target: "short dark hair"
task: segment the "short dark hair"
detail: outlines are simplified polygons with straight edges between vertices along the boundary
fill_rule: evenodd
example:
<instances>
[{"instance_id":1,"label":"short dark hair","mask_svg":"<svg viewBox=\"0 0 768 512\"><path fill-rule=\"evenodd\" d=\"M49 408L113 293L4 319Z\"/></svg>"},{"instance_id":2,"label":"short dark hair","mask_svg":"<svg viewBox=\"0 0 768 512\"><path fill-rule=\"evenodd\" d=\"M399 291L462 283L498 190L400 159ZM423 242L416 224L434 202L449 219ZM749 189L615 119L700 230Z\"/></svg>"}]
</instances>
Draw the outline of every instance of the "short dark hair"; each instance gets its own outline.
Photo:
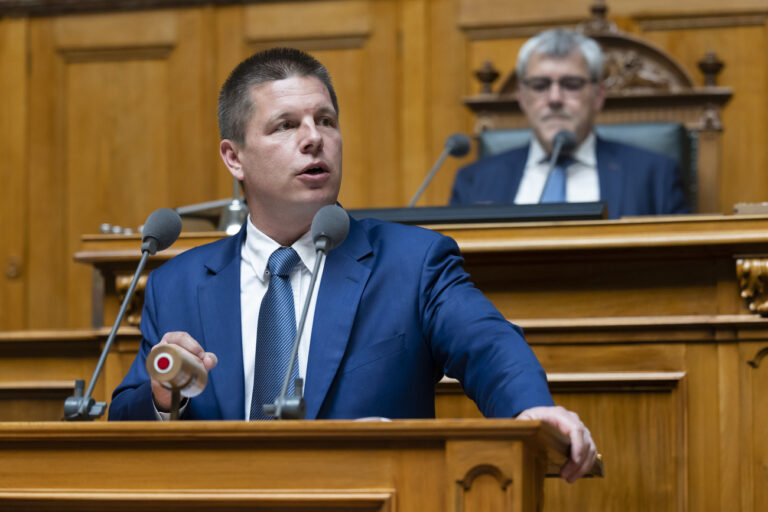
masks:
<instances>
[{"instance_id":1,"label":"short dark hair","mask_svg":"<svg viewBox=\"0 0 768 512\"><path fill-rule=\"evenodd\" d=\"M327 87L334 108L338 115L339 109L337 99L328 71L317 59L302 51L292 48L282 48L278 47L263 51L252 55L240 63L230 74L221 89L218 102L218 120L221 139L229 139L240 145L245 143L246 126L250 119L254 108L251 96L253 86L294 77L316 77Z\"/></svg>"}]
</instances>

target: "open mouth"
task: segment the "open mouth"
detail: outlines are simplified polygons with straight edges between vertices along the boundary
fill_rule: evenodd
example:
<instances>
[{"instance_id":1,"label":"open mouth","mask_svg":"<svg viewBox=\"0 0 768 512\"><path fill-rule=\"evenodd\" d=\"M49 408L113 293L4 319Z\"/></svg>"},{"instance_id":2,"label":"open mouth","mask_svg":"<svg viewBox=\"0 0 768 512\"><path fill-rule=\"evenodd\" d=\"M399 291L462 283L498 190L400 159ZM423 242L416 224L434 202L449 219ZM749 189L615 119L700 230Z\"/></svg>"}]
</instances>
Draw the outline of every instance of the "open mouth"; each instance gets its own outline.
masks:
<instances>
[{"instance_id":1,"label":"open mouth","mask_svg":"<svg viewBox=\"0 0 768 512\"><path fill-rule=\"evenodd\" d=\"M316 164L312 164L308 166L302 170L301 175L313 176L317 176L328 173L329 171L327 167L322 161Z\"/></svg>"},{"instance_id":2,"label":"open mouth","mask_svg":"<svg viewBox=\"0 0 768 512\"><path fill-rule=\"evenodd\" d=\"M303 172L303 174L314 175L318 175L327 172L327 171L322 168L318 166L314 167L311 167L307 169Z\"/></svg>"}]
</instances>

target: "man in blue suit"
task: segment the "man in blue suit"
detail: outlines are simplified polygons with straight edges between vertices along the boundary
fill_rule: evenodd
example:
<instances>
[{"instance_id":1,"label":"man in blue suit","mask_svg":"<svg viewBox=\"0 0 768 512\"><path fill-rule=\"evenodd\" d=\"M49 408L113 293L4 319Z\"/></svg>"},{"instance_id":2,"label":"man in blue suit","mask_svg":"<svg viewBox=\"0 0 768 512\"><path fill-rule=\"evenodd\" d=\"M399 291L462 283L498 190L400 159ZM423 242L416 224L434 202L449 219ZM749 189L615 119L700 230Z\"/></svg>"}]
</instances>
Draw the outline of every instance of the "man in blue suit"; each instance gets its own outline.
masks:
<instances>
[{"instance_id":1,"label":"man in blue suit","mask_svg":"<svg viewBox=\"0 0 768 512\"><path fill-rule=\"evenodd\" d=\"M601 80L603 69L603 53L595 40L569 30L553 29L541 33L527 41L521 48L516 66L518 101L530 124L534 136L529 145L485 158L461 169L456 176L450 201L451 205L485 203L535 204L541 202L586 202L602 200L606 202L609 219L627 216L689 213L676 163L663 155L597 137L593 131L594 120L604 104L605 90ZM549 162L555 135L563 129L575 134L577 146L550 171Z\"/></svg>"},{"instance_id":2,"label":"man in blue suit","mask_svg":"<svg viewBox=\"0 0 768 512\"><path fill-rule=\"evenodd\" d=\"M219 99L220 153L231 174L243 182L250 216L238 235L185 252L153 272L148 280L141 326L143 338L139 353L121 385L114 391L109 420L164 420L171 401L170 392L146 373L145 360L155 345L174 344L186 350L211 372L206 390L183 405L182 419L261 419L262 390L270 379L282 379L288 365L288 355L263 367L264 353L275 344L263 332L277 320L266 315L280 286L292 299L285 315L295 334L295 316L302 309L316 256L309 231L314 214L322 207L336 202L341 180L342 142L338 124L338 103L326 69L313 58L297 50L279 48L255 54L240 64L225 82ZM571 437L571 458L562 469L562 476L572 482L592 466L597 452L588 430L574 413L553 405L544 373L518 328L509 323L471 283L454 240L428 230L371 220L351 221L348 238L330 253L318 272L319 284L309 302L309 315L297 358L309 419L379 416L394 418L434 417L434 386L444 373L458 379L485 415L547 420ZM292 260L287 269L279 270L273 258Z\"/></svg>"}]
</instances>

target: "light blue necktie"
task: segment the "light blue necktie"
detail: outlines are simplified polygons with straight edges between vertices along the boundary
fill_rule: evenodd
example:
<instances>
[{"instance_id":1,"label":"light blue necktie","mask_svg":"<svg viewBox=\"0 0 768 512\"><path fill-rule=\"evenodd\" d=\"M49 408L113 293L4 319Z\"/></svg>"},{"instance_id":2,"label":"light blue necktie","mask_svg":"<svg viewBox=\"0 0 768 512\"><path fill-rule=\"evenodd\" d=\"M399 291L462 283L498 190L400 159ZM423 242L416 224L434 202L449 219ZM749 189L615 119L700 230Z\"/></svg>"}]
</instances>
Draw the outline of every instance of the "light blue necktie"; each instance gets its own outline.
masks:
<instances>
[{"instance_id":1,"label":"light blue necktie","mask_svg":"<svg viewBox=\"0 0 768 512\"><path fill-rule=\"evenodd\" d=\"M566 171L568 166L575 161L570 157L559 158L557 163L552 169L549 174L539 201L541 203L562 203L566 202Z\"/></svg>"},{"instance_id":2,"label":"light blue necktie","mask_svg":"<svg viewBox=\"0 0 768 512\"><path fill-rule=\"evenodd\" d=\"M272 253L268 261L268 267L270 278L268 289L262 301L258 319L253 391L250 415L250 419L270 419L262 410L263 404L272 404L279 394L288 366L296 330L296 320L293 293L290 282L290 273L300 260L295 250L288 247L280 247ZM298 364L295 363L287 396L293 396L293 382L298 376Z\"/></svg>"}]
</instances>

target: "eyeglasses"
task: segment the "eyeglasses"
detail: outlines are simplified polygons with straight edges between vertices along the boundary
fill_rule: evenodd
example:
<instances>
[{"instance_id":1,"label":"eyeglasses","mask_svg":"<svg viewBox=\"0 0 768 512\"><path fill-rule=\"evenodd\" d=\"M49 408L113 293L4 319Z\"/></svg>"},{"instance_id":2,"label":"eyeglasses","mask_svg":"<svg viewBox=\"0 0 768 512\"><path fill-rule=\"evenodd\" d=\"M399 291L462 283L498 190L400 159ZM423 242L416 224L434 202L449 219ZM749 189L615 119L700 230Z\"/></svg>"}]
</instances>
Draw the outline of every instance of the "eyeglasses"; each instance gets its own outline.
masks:
<instances>
[{"instance_id":1,"label":"eyeglasses","mask_svg":"<svg viewBox=\"0 0 768 512\"><path fill-rule=\"evenodd\" d=\"M556 82L561 90L571 92L577 92L583 89L584 87L590 80L580 76L567 75L555 80L549 77L531 77L522 80L522 83L528 88L537 93L543 93L549 90L553 83Z\"/></svg>"}]
</instances>

